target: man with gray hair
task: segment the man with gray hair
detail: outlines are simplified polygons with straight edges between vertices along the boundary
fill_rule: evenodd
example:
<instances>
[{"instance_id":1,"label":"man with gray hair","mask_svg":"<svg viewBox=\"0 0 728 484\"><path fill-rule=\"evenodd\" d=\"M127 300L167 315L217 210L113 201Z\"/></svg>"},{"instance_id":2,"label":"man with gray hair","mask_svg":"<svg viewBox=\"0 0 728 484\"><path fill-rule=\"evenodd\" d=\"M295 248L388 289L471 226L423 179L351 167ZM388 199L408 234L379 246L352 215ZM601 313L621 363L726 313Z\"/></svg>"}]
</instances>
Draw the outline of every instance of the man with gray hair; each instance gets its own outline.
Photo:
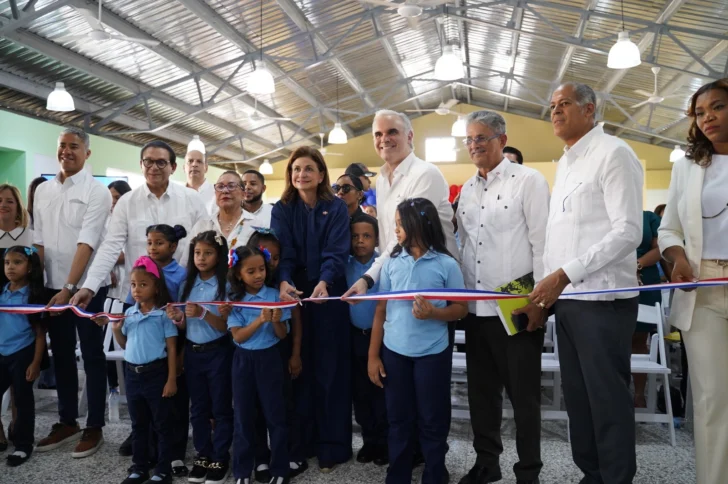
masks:
<instances>
[{"instance_id":1,"label":"man with gray hair","mask_svg":"<svg viewBox=\"0 0 728 484\"><path fill-rule=\"evenodd\" d=\"M33 242L45 267L48 305L66 305L87 278L88 270L102 241L106 220L111 210L112 199L109 190L84 167L91 154L89 137L82 129L68 128L62 131L58 139L57 157L60 167L58 174L52 179L38 187L35 196ZM86 457L96 452L102 445L106 391L106 359L103 346L104 330L89 319L80 317L66 310L48 324L58 395L59 422L53 425L50 434L38 443L36 451L40 452L52 450L68 442L78 442L72 454L76 458ZM81 430L78 424L78 376L76 358L76 334L78 334L86 378L88 401L88 415L85 429ZM87 305L91 313L102 312L109 280L105 279L96 295Z\"/></svg>"},{"instance_id":2,"label":"man with gray hair","mask_svg":"<svg viewBox=\"0 0 728 484\"><path fill-rule=\"evenodd\" d=\"M632 287L638 285L636 250L642 239L642 203L643 170L634 152L624 141L604 133L603 128L595 123L596 95L588 85L567 82L556 89L550 99L551 119L555 135L565 142L564 154L559 161L553 190L544 251L545 276L530 295L530 301L546 309L553 307L556 315L559 356L565 402L569 420L573 460L585 475L581 483L627 484L632 482L636 471L634 406L630 388L631 342L637 319L638 299L633 291L575 296L567 293L575 291L593 291Z\"/></svg>"},{"instance_id":3,"label":"man with gray hair","mask_svg":"<svg viewBox=\"0 0 728 484\"><path fill-rule=\"evenodd\" d=\"M489 111L476 111L467 116L464 143L477 172L463 184L456 214L461 244L464 280L467 288L490 291L523 277L539 280L543 275L543 249L548 217L549 187L545 177L535 170L512 162L504 156L503 150L507 143L506 124L502 115ZM516 443L519 460L513 467L518 484L537 483L542 464L540 453L540 403L541 355L544 339L545 312L532 303L521 311L528 316L528 325L510 337L499 317L497 304L493 301L469 302L469 313L465 320L468 397L474 438L473 446L477 454L476 463L459 484L484 484L502 479L499 457L503 450L501 437L502 393L504 387L513 407L516 426Z\"/></svg>"},{"instance_id":4,"label":"man with gray hair","mask_svg":"<svg viewBox=\"0 0 728 484\"><path fill-rule=\"evenodd\" d=\"M382 266L396 245L395 228L395 215L398 204L406 199L420 197L430 200L436 208L445 233L447 248L454 257L458 257L457 247L454 234L453 213L449 200L449 190L446 180L437 167L418 158L413 151L414 132L410 120L405 114L382 109L375 114L372 127L374 146L377 153L385 163L377 177L376 186L380 255L363 277L353 284L343 297L365 293L377 282ZM409 442L403 445L389 446L389 467L386 482L411 482L413 464L418 464L422 457L416 449L421 446L426 466L423 475L423 482L446 482L449 478L440 444L447 436L447 431L442 436L439 431L418 436L413 433ZM415 395L411 395L411 405L403 405L401 401L396 407L387 397L388 419L390 423L390 434L404 435L415 427L417 416L409 412L393 412L392 408L415 408ZM443 394L437 401L433 400L432 405L450 408L450 394ZM442 356L451 360L452 343ZM443 427L425 422L427 428ZM449 375L443 384L449 388ZM385 357L384 365L390 364Z\"/></svg>"}]
</instances>

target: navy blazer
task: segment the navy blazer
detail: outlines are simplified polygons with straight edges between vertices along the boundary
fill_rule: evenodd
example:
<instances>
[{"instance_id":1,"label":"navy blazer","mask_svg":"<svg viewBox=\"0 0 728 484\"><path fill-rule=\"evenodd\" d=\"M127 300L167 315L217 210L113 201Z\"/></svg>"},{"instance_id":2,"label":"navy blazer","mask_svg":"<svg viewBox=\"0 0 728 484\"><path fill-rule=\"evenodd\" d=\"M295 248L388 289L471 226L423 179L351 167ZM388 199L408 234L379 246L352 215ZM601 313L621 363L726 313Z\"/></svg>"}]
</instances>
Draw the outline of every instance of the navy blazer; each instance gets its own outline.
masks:
<instances>
[{"instance_id":1,"label":"navy blazer","mask_svg":"<svg viewBox=\"0 0 728 484\"><path fill-rule=\"evenodd\" d=\"M292 202L285 204L280 201L275 204L272 211L271 224L281 244L281 256L278 268L280 279L293 285L293 275L305 268L307 281L324 281L331 286L337 280L345 277L345 271L351 245L350 224L346 203L336 197L331 201L319 200L314 208L310 209L297 195Z\"/></svg>"}]
</instances>

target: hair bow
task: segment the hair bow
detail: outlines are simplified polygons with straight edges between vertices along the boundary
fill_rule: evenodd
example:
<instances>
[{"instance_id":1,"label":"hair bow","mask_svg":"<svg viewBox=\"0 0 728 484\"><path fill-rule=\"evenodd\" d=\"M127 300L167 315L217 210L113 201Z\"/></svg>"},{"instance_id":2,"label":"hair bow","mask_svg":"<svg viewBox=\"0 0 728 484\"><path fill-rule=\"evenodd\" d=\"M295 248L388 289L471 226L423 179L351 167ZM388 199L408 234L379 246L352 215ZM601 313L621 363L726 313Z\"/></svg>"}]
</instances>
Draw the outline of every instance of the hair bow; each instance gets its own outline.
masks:
<instances>
[{"instance_id":1,"label":"hair bow","mask_svg":"<svg viewBox=\"0 0 728 484\"><path fill-rule=\"evenodd\" d=\"M238 262L239 258L237 253L235 249L231 249L228 254L228 267L231 268Z\"/></svg>"},{"instance_id":2,"label":"hair bow","mask_svg":"<svg viewBox=\"0 0 728 484\"><path fill-rule=\"evenodd\" d=\"M29 247L24 247L24 251L29 258L32 254L37 253L38 253L38 250L33 246Z\"/></svg>"},{"instance_id":3,"label":"hair bow","mask_svg":"<svg viewBox=\"0 0 728 484\"><path fill-rule=\"evenodd\" d=\"M254 231L261 234L270 235L276 236L276 231L272 228L258 227L252 226L254 227L251 227Z\"/></svg>"},{"instance_id":4,"label":"hair bow","mask_svg":"<svg viewBox=\"0 0 728 484\"><path fill-rule=\"evenodd\" d=\"M271 258L271 255L269 251L261 245L257 248L263 253L264 258L266 262L269 262Z\"/></svg>"},{"instance_id":5,"label":"hair bow","mask_svg":"<svg viewBox=\"0 0 728 484\"><path fill-rule=\"evenodd\" d=\"M160 275L159 269L157 265L150 257L146 256L141 256L134 262L133 268L140 267L144 267L145 271L153 275L159 279Z\"/></svg>"}]
</instances>

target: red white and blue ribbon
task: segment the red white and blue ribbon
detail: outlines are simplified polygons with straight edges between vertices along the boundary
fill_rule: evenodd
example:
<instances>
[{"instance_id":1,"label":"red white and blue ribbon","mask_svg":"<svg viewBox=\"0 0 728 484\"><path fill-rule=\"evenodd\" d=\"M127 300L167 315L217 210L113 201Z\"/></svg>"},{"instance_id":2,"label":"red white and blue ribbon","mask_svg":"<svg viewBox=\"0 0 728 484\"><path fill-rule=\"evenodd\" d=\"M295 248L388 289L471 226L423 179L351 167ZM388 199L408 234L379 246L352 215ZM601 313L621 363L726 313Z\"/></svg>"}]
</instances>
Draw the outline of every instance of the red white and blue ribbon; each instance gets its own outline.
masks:
<instances>
[{"instance_id":1,"label":"red white and blue ribbon","mask_svg":"<svg viewBox=\"0 0 728 484\"><path fill-rule=\"evenodd\" d=\"M353 296L346 299L363 301L370 300L374 301L387 300L413 300L418 295L430 300L465 301L483 301L516 298L523 298L524 296L491 291L463 289L423 289L419 290L395 291L384 293L375 293ZM562 294L561 298L616 293L671 290L676 289L692 289L704 287L728 286L728 278L718 278L685 283L670 283L597 290L581 291L574 291ZM119 321L125 317L121 314L99 313L91 313L75 306L67 305L54 306L47 308L42 305L27 305L0 305L0 313L23 314L33 314L45 312L59 312L70 310L80 317L89 318L107 317L110 322ZM340 296L319 298L306 298L299 301L259 302L224 301L194 302L194 304L212 306L230 305L234 307L257 309L281 309L292 308L304 302L319 302L333 300L342 300ZM187 304L183 303L171 303L172 306L181 307Z\"/></svg>"}]
</instances>

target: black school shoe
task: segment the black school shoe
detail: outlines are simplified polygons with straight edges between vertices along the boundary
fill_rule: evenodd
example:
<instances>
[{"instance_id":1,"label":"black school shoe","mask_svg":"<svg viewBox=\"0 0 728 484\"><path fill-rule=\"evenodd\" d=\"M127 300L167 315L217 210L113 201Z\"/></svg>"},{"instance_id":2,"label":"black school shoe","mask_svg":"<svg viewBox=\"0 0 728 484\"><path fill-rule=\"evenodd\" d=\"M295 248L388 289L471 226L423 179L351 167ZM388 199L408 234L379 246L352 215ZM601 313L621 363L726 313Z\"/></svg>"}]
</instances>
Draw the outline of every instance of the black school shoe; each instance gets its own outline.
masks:
<instances>
[{"instance_id":1,"label":"black school shoe","mask_svg":"<svg viewBox=\"0 0 728 484\"><path fill-rule=\"evenodd\" d=\"M173 478L171 474L156 474L152 477L156 477L160 478L157 480L153 480L153 478L151 478L143 483L144 484L172 484L173 482Z\"/></svg>"},{"instance_id":2,"label":"black school shoe","mask_svg":"<svg viewBox=\"0 0 728 484\"><path fill-rule=\"evenodd\" d=\"M128 457L133 455L132 444L132 435L130 434L120 446L119 449L119 455L123 456Z\"/></svg>"},{"instance_id":3,"label":"black school shoe","mask_svg":"<svg viewBox=\"0 0 728 484\"><path fill-rule=\"evenodd\" d=\"M212 462L209 466L206 481L205 479L205 484L220 484L224 483L227 479L230 473L230 468L228 462Z\"/></svg>"},{"instance_id":4,"label":"black school shoe","mask_svg":"<svg viewBox=\"0 0 728 484\"><path fill-rule=\"evenodd\" d=\"M369 443L365 443L362 448L358 452L356 457L356 461L360 463L369 463L373 461L378 455L378 448L373 444Z\"/></svg>"},{"instance_id":5,"label":"black school shoe","mask_svg":"<svg viewBox=\"0 0 728 484\"><path fill-rule=\"evenodd\" d=\"M206 457L197 456L193 463L193 467L188 477L188 482L193 483L204 483L208 472L208 467L211 463L209 459Z\"/></svg>"},{"instance_id":6,"label":"black school shoe","mask_svg":"<svg viewBox=\"0 0 728 484\"><path fill-rule=\"evenodd\" d=\"M272 477L269 468L268 464L262 463L256 467L254 475L256 482L261 483L269 483Z\"/></svg>"},{"instance_id":7,"label":"black school shoe","mask_svg":"<svg viewBox=\"0 0 728 484\"><path fill-rule=\"evenodd\" d=\"M16 451L11 454L9 454L6 458L7 465L11 467L15 467L20 465L24 463L30 458L30 454L20 451Z\"/></svg>"},{"instance_id":8,"label":"black school shoe","mask_svg":"<svg viewBox=\"0 0 728 484\"><path fill-rule=\"evenodd\" d=\"M289 478L292 479L306 471L309 467L308 462L306 460L299 462L290 462L289 467L290 468L289 473Z\"/></svg>"},{"instance_id":9,"label":"black school shoe","mask_svg":"<svg viewBox=\"0 0 728 484\"><path fill-rule=\"evenodd\" d=\"M388 449L388 445L377 446L377 450L373 462L376 466L383 466L388 464L389 462Z\"/></svg>"},{"instance_id":10,"label":"black school shoe","mask_svg":"<svg viewBox=\"0 0 728 484\"><path fill-rule=\"evenodd\" d=\"M183 461L179 460L174 460L172 463L172 476L177 477L183 477L188 476L189 472L188 468L186 466Z\"/></svg>"},{"instance_id":11,"label":"black school shoe","mask_svg":"<svg viewBox=\"0 0 728 484\"><path fill-rule=\"evenodd\" d=\"M142 484L146 482L149 478L149 474L146 472L142 472L130 471L128 477L120 484Z\"/></svg>"}]
</instances>

